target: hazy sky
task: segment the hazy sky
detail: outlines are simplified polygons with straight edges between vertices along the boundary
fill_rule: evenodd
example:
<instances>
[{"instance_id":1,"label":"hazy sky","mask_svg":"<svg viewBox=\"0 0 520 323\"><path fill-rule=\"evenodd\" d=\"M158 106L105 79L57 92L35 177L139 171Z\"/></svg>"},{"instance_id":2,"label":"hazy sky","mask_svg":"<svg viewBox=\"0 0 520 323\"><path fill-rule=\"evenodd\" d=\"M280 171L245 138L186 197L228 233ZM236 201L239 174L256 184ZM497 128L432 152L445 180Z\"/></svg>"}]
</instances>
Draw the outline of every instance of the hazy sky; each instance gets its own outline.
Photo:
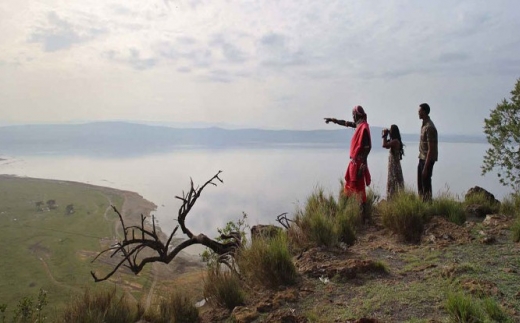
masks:
<instances>
[{"instance_id":1,"label":"hazy sky","mask_svg":"<svg viewBox=\"0 0 520 323\"><path fill-rule=\"evenodd\" d=\"M431 116L440 131L447 133L481 133L484 117L504 98L508 98L520 73L520 1L409 1L389 0L385 1L263 0L254 1L184 0L1 0L0 8L0 125L31 123L60 123L105 120L176 123L202 122L264 128L307 129L325 128L322 117L350 118L352 107L357 104L365 106L371 125L398 124L403 132L417 132L420 125L417 115L418 103L429 102L432 108Z\"/></svg>"}]
</instances>

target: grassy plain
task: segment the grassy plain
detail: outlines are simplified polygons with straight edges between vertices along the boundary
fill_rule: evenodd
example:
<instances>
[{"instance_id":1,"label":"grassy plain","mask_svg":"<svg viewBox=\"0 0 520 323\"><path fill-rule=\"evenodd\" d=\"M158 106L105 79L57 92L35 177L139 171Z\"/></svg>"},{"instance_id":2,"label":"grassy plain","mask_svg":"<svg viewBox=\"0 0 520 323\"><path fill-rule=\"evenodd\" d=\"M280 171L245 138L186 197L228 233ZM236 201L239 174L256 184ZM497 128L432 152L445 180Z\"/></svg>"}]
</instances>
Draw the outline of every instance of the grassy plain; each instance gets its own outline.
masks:
<instances>
[{"instance_id":1,"label":"grassy plain","mask_svg":"<svg viewBox=\"0 0 520 323\"><path fill-rule=\"evenodd\" d=\"M137 194L78 183L22 178L0 175L0 231L2 254L0 265L0 304L6 304L12 309L20 299L26 296L35 297L41 288L47 291L50 308L59 308L87 287L91 289L113 286L111 282L94 283L90 274L91 270L107 272L110 268L108 263L100 262L90 263L96 254L115 241L118 218L110 207L111 203L121 210L130 193L134 199L140 198ZM116 278L124 289L130 291L137 301L153 282L149 269L139 276L120 274ZM55 200L57 205L56 209L47 209L48 200ZM66 206L72 204L75 212L67 215ZM39 200L44 203L42 208L36 207Z\"/></svg>"}]
</instances>

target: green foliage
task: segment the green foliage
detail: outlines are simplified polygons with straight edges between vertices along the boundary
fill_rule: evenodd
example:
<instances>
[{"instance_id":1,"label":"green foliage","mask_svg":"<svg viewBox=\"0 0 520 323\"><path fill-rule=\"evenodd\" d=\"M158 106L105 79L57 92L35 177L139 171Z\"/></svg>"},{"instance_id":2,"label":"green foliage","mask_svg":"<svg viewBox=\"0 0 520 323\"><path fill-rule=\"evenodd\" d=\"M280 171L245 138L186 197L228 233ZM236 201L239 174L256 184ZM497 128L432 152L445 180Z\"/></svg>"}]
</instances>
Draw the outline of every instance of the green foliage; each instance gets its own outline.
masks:
<instances>
[{"instance_id":1,"label":"green foliage","mask_svg":"<svg viewBox=\"0 0 520 323\"><path fill-rule=\"evenodd\" d=\"M404 240L410 242L418 242L422 234L424 224L428 217L428 210L426 205L418 195L408 189L399 191L390 201L380 205L378 209L384 226L396 233Z\"/></svg>"},{"instance_id":2,"label":"green foliage","mask_svg":"<svg viewBox=\"0 0 520 323\"><path fill-rule=\"evenodd\" d=\"M136 322L143 315L142 310L129 302L124 294L119 296L116 289L94 292L86 289L84 293L69 303L59 319L59 322L68 323L68 322L83 323L95 323L99 322L112 323L119 323Z\"/></svg>"},{"instance_id":3,"label":"green foliage","mask_svg":"<svg viewBox=\"0 0 520 323\"><path fill-rule=\"evenodd\" d=\"M239 267L242 274L247 278L249 282L254 282L269 288L277 287L281 285L292 285L296 283L297 273L288 246L287 237L285 233L280 233L272 238L262 238L254 239L250 247L242 250L239 260Z\"/></svg>"},{"instance_id":4,"label":"green foliage","mask_svg":"<svg viewBox=\"0 0 520 323\"><path fill-rule=\"evenodd\" d=\"M517 217L515 221L511 227L513 241L518 242L520 242L520 217Z\"/></svg>"},{"instance_id":5,"label":"green foliage","mask_svg":"<svg viewBox=\"0 0 520 323\"><path fill-rule=\"evenodd\" d=\"M47 292L41 288L35 305L31 296L25 296L21 299L19 301L16 308L13 313L11 321L13 323L40 323L45 322L47 318L43 311L47 304ZM2 323L6 322L8 316L6 312L7 310L7 304L0 304L0 318Z\"/></svg>"},{"instance_id":6,"label":"green foliage","mask_svg":"<svg viewBox=\"0 0 520 323\"><path fill-rule=\"evenodd\" d=\"M204 296L208 303L218 306L222 306L231 310L235 307L245 304L245 294L241 286L239 278L235 273L226 270L222 270L218 264L217 266L209 267L207 273L206 277L204 280Z\"/></svg>"},{"instance_id":7,"label":"green foliage","mask_svg":"<svg viewBox=\"0 0 520 323\"><path fill-rule=\"evenodd\" d=\"M298 238L290 240L295 245L301 247L305 247L305 245L324 246L330 247L342 242L350 245L354 243L355 239L355 227L361 223L360 210L359 205L356 199L345 197L341 192L337 202L332 195L325 195L323 189L319 188L307 198L305 208L296 210L295 225L289 229L289 236Z\"/></svg>"},{"instance_id":8,"label":"green foliage","mask_svg":"<svg viewBox=\"0 0 520 323\"><path fill-rule=\"evenodd\" d=\"M152 322L157 323L195 323L200 321L198 309L195 306L193 300L179 292L175 292L171 294L165 299L162 299L159 304L158 317L152 319Z\"/></svg>"},{"instance_id":9,"label":"green foliage","mask_svg":"<svg viewBox=\"0 0 520 323\"><path fill-rule=\"evenodd\" d=\"M510 186L516 190L520 187L520 153L519 149L520 141L520 79L518 79L512 92L510 102L505 99L492 110L490 116L484 120L485 124L484 129L488 143L492 146L486 152L482 167L482 175L496 168L499 170L498 176L501 184L505 186Z\"/></svg>"},{"instance_id":10,"label":"green foliage","mask_svg":"<svg viewBox=\"0 0 520 323\"><path fill-rule=\"evenodd\" d=\"M228 235L233 232L239 232L241 236L241 245L244 246L248 243L247 236L247 232L250 231L250 227L247 221L247 214L243 211L242 217L235 221L231 221L227 222L225 228L217 228L219 236L214 239L224 244L230 240L221 238L222 235ZM207 263L208 267L212 267L216 265L218 257L218 255L211 250L206 248L201 255L202 260Z\"/></svg>"},{"instance_id":11,"label":"green foliage","mask_svg":"<svg viewBox=\"0 0 520 323\"><path fill-rule=\"evenodd\" d=\"M494 299L487 297L483 299L479 299L462 293L452 293L449 294L445 303L445 308L449 314L450 322L459 323L497 322L502 322L506 323L513 322Z\"/></svg>"},{"instance_id":12,"label":"green foliage","mask_svg":"<svg viewBox=\"0 0 520 323\"><path fill-rule=\"evenodd\" d=\"M484 313L478 305L476 301L472 297L465 295L461 293L455 293L453 294L449 294L446 301L445 307L450 317L450 322L459 323L473 323L484 322Z\"/></svg>"},{"instance_id":13,"label":"green foliage","mask_svg":"<svg viewBox=\"0 0 520 323\"><path fill-rule=\"evenodd\" d=\"M520 193L514 193L505 197L504 199L500 205L500 213L505 215L512 216L520 216Z\"/></svg>"},{"instance_id":14,"label":"green foliage","mask_svg":"<svg viewBox=\"0 0 520 323\"><path fill-rule=\"evenodd\" d=\"M493 322L501 322L506 323L513 322L507 315L500 306L494 299L490 298L486 298L482 300L482 307L485 313L486 313L490 320L488 321Z\"/></svg>"},{"instance_id":15,"label":"green foliage","mask_svg":"<svg viewBox=\"0 0 520 323\"><path fill-rule=\"evenodd\" d=\"M439 215L445 217L449 221L461 225L466 221L466 212L463 204L458 201L450 194L446 192L434 199L429 207L429 213L432 215Z\"/></svg>"}]
</instances>

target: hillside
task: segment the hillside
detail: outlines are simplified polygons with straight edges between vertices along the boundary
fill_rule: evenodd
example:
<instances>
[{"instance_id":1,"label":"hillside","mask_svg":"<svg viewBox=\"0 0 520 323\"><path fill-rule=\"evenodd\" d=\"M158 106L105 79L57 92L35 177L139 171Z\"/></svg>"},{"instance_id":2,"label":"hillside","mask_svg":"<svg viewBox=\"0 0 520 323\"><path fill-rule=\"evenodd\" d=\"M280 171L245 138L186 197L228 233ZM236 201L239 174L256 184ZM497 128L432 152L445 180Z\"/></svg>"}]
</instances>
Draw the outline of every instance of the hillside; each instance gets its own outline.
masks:
<instances>
[{"instance_id":1,"label":"hillside","mask_svg":"<svg viewBox=\"0 0 520 323\"><path fill-rule=\"evenodd\" d=\"M207 128L175 128L118 122L98 122L83 124L36 125L5 126L0 128L0 155L39 154L66 154L108 156L128 156L167 152L177 149L204 148L218 149L231 148L258 148L282 145L288 148L292 146L305 147L347 147L354 130L336 126L328 130L301 130L226 129L213 127ZM447 142L485 142L483 138L475 136L451 135L440 134L440 140ZM403 142L416 142L419 134L403 134ZM374 126L371 128L374 143L378 139L382 128ZM375 149L379 149L379 145L374 144Z\"/></svg>"},{"instance_id":2,"label":"hillside","mask_svg":"<svg viewBox=\"0 0 520 323\"><path fill-rule=\"evenodd\" d=\"M109 245L115 242L120 233L119 219L110 206L114 205L121 210L129 224L140 222L140 214L148 214L157 207L136 193L74 182L37 179L0 175L0 234L2 238L2 253L4 261L0 262L0 304L6 304L10 312L23 297L34 297L40 288L47 291L50 308L62 308L73 297L84 292L84 288L96 289L108 287L115 283L133 299L137 301L160 292L161 288L170 288L176 276L201 266L199 258L183 254L170 265L157 265L149 268L138 277L125 270L109 283L94 283L89 271L104 272L111 270L114 261L105 256L94 264L90 263L98 253ZM153 285L156 280L165 280L161 286ZM51 208L47 202L51 200L56 201Z\"/></svg>"},{"instance_id":3,"label":"hillside","mask_svg":"<svg viewBox=\"0 0 520 323\"><path fill-rule=\"evenodd\" d=\"M427 225L420 244L404 243L378 223L360 230L357 243L348 249L334 248L312 248L301 253L294 258L301 279L295 287L282 288L278 290L257 290L245 306L234 310L231 315L238 322L365 322L423 322L449 322L446 306L447 298L451 293L464 292L472 296L476 305L483 298L489 297L496 300L507 314L509 321L504 319L496 322L520 322L520 295L518 288L520 281L520 263L519 259L520 245L511 241L509 228L513 218L497 215L484 219L472 219L461 227L437 216ZM204 322L228 322L229 311L209 309L204 315Z\"/></svg>"}]
</instances>

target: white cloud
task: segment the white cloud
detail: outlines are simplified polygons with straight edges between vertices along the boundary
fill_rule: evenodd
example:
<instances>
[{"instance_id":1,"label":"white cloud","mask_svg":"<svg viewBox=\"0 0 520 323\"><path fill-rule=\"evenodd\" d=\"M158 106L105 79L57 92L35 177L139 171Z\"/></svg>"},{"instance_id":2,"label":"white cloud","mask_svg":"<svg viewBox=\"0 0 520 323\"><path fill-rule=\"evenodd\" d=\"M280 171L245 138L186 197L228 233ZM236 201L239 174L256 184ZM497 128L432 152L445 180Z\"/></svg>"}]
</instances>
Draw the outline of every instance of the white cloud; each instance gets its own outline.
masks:
<instances>
[{"instance_id":1,"label":"white cloud","mask_svg":"<svg viewBox=\"0 0 520 323\"><path fill-rule=\"evenodd\" d=\"M5 123L64 122L71 120L94 120L117 119L182 122L222 122L248 126L306 129L324 127L321 121L324 116L349 117L349 108L358 103L366 107L372 124L398 123L404 131L417 131L416 106L422 102L430 102L433 116L441 132L481 132L482 121L497 102L508 95L520 73L519 5L514 1L442 1L428 2L406 1L245 1L97 0L88 2L71 0L22 1L7 0L0 4L0 99L0 112Z\"/></svg>"}]
</instances>

